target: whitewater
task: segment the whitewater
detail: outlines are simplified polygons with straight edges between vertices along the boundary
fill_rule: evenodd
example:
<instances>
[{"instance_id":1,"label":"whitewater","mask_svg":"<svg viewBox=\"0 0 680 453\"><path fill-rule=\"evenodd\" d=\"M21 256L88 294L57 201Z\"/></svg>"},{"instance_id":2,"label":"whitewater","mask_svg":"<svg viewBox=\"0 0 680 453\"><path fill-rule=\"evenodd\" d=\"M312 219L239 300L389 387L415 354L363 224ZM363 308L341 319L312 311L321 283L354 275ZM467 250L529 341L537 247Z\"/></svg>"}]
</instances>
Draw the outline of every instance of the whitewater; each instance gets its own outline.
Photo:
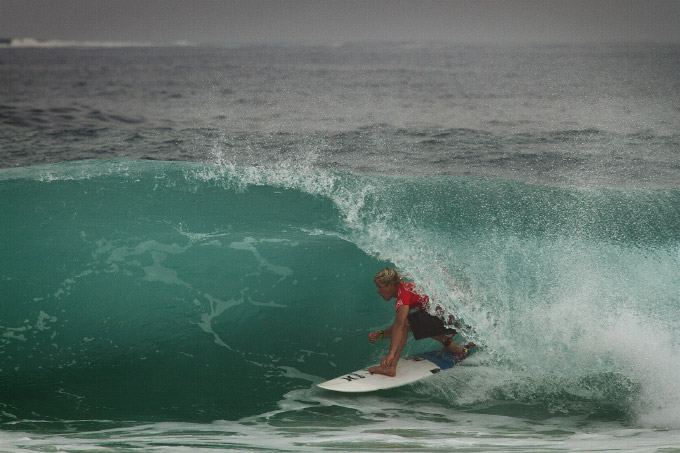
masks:
<instances>
[{"instance_id":1,"label":"whitewater","mask_svg":"<svg viewBox=\"0 0 680 453\"><path fill-rule=\"evenodd\" d=\"M523 47L370 44L329 47L164 48L0 48L0 451L8 451L494 451L680 451L680 115L677 86L680 50L677 46L609 45ZM410 386L366 395L339 395L316 388L317 383L381 360L387 343L368 344L368 332L391 325L394 309L377 295L371 277L385 265L399 268L445 310L471 326L456 339L478 343L480 351L454 369ZM437 348L436 341L410 339L405 354Z\"/></svg>"}]
</instances>

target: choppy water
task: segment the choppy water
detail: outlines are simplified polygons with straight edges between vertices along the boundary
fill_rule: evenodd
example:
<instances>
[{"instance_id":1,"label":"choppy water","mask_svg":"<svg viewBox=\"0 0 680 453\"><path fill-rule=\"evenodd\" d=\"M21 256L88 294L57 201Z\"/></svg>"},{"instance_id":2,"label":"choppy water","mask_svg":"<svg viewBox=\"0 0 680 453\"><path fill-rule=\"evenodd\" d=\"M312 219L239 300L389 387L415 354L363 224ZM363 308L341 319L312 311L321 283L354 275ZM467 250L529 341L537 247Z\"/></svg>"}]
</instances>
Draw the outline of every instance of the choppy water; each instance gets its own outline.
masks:
<instances>
[{"instance_id":1,"label":"choppy water","mask_svg":"<svg viewBox=\"0 0 680 453\"><path fill-rule=\"evenodd\" d=\"M680 213L677 80L678 47L422 48L383 45L370 47L213 49L0 49L0 147L0 361L0 444L5 451L155 450L168 451L260 450L413 450L524 451L620 449L631 451L675 451L680 449L680 276ZM315 383L379 360L386 348L368 344L367 332L390 324L394 310L375 293L372 275L386 264L399 266L441 304L475 328L465 337L481 345L481 351L451 372L405 388L359 396L337 395L315 388ZM407 353L432 348L434 342L410 340Z\"/></svg>"}]
</instances>

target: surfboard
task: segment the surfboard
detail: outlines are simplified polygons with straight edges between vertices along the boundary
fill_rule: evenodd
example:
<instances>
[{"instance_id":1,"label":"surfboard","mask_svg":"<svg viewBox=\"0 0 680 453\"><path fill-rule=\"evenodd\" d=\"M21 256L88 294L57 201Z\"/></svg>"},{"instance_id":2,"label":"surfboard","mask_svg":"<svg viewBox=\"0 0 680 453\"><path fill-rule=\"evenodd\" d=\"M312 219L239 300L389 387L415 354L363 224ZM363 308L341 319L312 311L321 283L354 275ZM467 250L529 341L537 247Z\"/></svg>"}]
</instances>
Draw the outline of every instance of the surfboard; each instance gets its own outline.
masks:
<instances>
[{"instance_id":1,"label":"surfboard","mask_svg":"<svg viewBox=\"0 0 680 453\"><path fill-rule=\"evenodd\" d=\"M451 353L437 350L417 354L402 358L398 361L396 375L392 377L370 373L366 368L317 384L317 386L324 389L338 392L361 393L400 387L423 379L453 367L465 358L458 359ZM467 345L468 355L477 348L473 343Z\"/></svg>"}]
</instances>

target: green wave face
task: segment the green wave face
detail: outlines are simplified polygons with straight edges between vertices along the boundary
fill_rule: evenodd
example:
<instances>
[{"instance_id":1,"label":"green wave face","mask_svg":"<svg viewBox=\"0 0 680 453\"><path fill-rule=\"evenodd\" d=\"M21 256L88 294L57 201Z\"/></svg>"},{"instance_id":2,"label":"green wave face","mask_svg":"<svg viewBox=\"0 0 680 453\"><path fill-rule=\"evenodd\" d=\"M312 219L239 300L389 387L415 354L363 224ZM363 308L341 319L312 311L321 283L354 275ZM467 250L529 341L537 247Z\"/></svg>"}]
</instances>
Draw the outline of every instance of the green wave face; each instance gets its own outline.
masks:
<instances>
[{"instance_id":1,"label":"green wave face","mask_svg":"<svg viewBox=\"0 0 680 453\"><path fill-rule=\"evenodd\" d=\"M440 306L474 328L459 339L477 341L482 350L458 379L419 387L419 395L462 408L494 407L497 413L524 407L609 418L666 416L680 406L677 386L680 276L680 193L676 191L573 189L453 176L372 176L294 168L265 169L182 163L102 160L3 170L0 174L0 371L0 406L4 419L235 420L276 408L283 395L381 359L385 349L368 344L367 332L391 324L394 307L377 296L371 277L383 266L396 265ZM410 341L407 352L437 347L433 341ZM408 391L395 397L409 399Z\"/></svg>"}]
</instances>

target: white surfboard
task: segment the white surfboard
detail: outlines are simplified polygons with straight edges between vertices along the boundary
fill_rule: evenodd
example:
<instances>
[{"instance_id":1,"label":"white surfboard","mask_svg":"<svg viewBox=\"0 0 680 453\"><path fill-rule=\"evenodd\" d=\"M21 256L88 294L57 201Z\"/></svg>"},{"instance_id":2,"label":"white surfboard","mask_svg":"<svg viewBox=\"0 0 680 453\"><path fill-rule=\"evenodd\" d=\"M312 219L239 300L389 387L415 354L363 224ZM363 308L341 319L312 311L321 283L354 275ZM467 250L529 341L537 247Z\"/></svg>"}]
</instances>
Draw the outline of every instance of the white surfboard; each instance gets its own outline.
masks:
<instances>
[{"instance_id":1,"label":"white surfboard","mask_svg":"<svg viewBox=\"0 0 680 453\"><path fill-rule=\"evenodd\" d=\"M371 373L366 369L362 369L319 384L318 387L328 390L340 392L360 393L393 388L409 384L433 375L447 369L451 368L463 359L457 360L453 354L439 350L417 354L400 359L397 365L396 376L392 377ZM470 351L475 349L474 344L465 346Z\"/></svg>"}]
</instances>

